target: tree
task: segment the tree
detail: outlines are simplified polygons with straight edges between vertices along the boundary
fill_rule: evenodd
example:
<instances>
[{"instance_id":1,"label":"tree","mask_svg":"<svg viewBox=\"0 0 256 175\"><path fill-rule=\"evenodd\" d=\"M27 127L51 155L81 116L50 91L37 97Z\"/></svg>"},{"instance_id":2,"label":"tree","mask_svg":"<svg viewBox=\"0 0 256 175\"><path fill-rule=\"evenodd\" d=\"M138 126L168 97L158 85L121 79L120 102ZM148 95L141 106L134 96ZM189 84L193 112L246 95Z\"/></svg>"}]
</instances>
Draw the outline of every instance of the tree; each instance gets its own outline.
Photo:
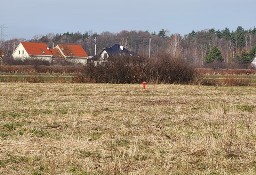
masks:
<instances>
[{"instance_id":1,"label":"tree","mask_svg":"<svg viewBox=\"0 0 256 175\"><path fill-rule=\"evenodd\" d=\"M246 33L244 29L242 28L244 27L238 26L236 31L235 34L235 41L236 47L241 49L241 48L245 47L246 43L245 34Z\"/></svg>"},{"instance_id":2,"label":"tree","mask_svg":"<svg viewBox=\"0 0 256 175\"><path fill-rule=\"evenodd\" d=\"M231 39L231 33L229 29L228 28L224 28L226 29L222 30L222 35L224 39L229 40Z\"/></svg>"},{"instance_id":3,"label":"tree","mask_svg":"<svg viewBox=\"0 0 256 175\"><path fill-rule=\"evenodd\" d=\"M250 51L250 55L253 57L255 57L256 55L256 44Z\"/></svg>"},{"instance_id":4,"label":"tree","mask_svg":"<svg viewBox=\"0 0 256 175\"><path fill-rule=\"evenodd\" d=\"M236 58L239 64L250 64L256 55L255 56L256 52L256 46L255 46L249 51L244 51L238 56Z\"/></svg>"},{"instance_id":5,"label":"tree","mask_svg":"<svg viewBox=\"0 0 256 175\"><path fill-rule=\"evenodd\" d=\"M206 63L211 63L215 61L223 62L222 61L224 60L222 56L221 52L217 46L216 46L212 48L207 54L205 59Z\"/></svg>"},{"instance_id":6,"label":"tree","mask_svg":"<svg viewBox=\"0 0 256 175\"><path fill-rule=\"evenodd\" d=\"M248 52L247 51L243 51L240 56L237 57L237 60L239 64L248 64L253 60L253 56Z\"/></svg>"},{"instance_id":7,"label":"tree","mask_svg":"<svg viewBox=\"0 0 256 175\"><path fill-rule=\"evenodd\" d=\"M163 37L163 38L167 37L166 33L167 35L167 30L162 29L162 30L159 31L158 35L159 37Z\"/></svg>"}]
</instances>

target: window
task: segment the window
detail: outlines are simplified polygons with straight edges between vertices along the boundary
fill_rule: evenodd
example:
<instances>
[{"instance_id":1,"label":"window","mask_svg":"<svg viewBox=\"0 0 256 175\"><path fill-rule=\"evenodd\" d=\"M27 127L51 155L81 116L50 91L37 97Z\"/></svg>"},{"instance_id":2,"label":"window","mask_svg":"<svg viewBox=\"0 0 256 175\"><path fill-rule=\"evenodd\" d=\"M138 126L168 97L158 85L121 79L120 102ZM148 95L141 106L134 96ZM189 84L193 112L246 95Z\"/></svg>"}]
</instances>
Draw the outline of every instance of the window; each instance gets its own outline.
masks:
<instances>
[{"instance_id":1,"label":"window","mask_svg":"<svg viewBox=\"0 0 256 175\"><path fill-rule=\"evenodd\" d=\"M24 55L24 50L22 50L22 54Z\"/></svg>"},{"instance_id":2,"label":"window","mask_svg":"<svg viewBox=\"0 0 256 175\"><path fill-rule=\"evenodd\" d=\"M20 51L19 49L19 53L20 55Z\"/></svg>"}]
</instances>

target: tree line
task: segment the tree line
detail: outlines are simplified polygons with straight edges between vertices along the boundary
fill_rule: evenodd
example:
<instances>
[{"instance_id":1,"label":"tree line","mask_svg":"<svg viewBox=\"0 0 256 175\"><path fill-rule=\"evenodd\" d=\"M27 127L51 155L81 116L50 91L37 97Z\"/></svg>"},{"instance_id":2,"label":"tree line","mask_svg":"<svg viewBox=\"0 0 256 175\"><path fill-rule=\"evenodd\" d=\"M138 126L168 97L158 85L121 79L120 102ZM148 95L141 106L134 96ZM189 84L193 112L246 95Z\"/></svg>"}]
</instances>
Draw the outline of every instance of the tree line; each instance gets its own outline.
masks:
<instances>
[{"instance_id":1,"label":"tree line","mask_svg":"<svg viewBox=\"0 0 256 175\"><path fill-rule=\"evenodd\" d=\"M60 34L55 34L51 33L44 35L37 35L30 41L39 42L45 42L51 47L60 43L72 43L81 44L88 54L93 56L95 51L95 42L97 46L97 53L99 53L103 48L111 46L118 43L141 56L146 58L150 56L154 58L160 55L168 55L174 58L183 58L192 65L198 67L202 67L216 63L220 63L226 67L247 67L248 65L255 56L256 50L256 28L248 29L238 26L236 30L232 31L228 28L221 30L210 29L199 31L193 31L190 33L185 35L177 34L170 34L167 30L163 29L158 32L140 31L128 31L124 30L118 33L104 32L99 34L94 32L89 31L84 33L78 32L72 33L68 32ZM21 39L14 39L3 42L2 46L2 50L4 50L6 56L11 56L11 54Z\"/></svg>"}]
</instances>

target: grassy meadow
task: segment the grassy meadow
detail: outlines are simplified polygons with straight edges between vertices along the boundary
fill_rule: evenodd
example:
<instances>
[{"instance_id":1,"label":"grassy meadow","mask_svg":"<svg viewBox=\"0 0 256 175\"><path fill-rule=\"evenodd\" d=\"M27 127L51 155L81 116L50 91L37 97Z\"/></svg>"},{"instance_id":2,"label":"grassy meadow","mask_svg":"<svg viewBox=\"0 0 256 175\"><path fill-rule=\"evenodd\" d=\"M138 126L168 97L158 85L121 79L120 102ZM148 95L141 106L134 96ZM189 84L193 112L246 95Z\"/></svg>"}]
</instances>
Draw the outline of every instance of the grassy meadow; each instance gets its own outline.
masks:
<instances>
[{"instance_id":1,"label":"grassy meadow","mask_svg":"<svg viewBox=\"0 0 256 175\"><path fill-rule=\"evenodd\" d=\"M0 175L39 175L48 174L52 175L59 174L69 175L114 174L224 174L256 174L256 91L255 86L230 87L189 85L161 85L149 84L145 92L140 84L126 85L100 84L52 83L0 83Z\"/></svg>"}]
</instances>

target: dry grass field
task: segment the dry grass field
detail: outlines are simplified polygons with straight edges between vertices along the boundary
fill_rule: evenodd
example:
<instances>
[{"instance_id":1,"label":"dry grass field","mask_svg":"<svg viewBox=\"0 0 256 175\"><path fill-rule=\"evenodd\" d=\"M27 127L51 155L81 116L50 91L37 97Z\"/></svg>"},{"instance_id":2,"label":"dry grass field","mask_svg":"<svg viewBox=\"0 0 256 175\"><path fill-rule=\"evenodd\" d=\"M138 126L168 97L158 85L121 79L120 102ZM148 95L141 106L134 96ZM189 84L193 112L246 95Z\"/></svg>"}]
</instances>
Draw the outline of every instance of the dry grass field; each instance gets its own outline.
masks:
<instances>
[{"instance_id":1,"label":"dry grass field","mask_svg":"<svg viewBox=\"0 0 256 175\"><path fill-rule=\"evenodd\" d=\"M0 83L0 175L32 175L48 174L52 175L59 174L69 175L114 174L243 174L256 174L256 88L247 86L239 87L200 86L192 85L149 85L144 93L140 84L126 85L96 84L38 83Z\"/></svg>"}]
</instances>

